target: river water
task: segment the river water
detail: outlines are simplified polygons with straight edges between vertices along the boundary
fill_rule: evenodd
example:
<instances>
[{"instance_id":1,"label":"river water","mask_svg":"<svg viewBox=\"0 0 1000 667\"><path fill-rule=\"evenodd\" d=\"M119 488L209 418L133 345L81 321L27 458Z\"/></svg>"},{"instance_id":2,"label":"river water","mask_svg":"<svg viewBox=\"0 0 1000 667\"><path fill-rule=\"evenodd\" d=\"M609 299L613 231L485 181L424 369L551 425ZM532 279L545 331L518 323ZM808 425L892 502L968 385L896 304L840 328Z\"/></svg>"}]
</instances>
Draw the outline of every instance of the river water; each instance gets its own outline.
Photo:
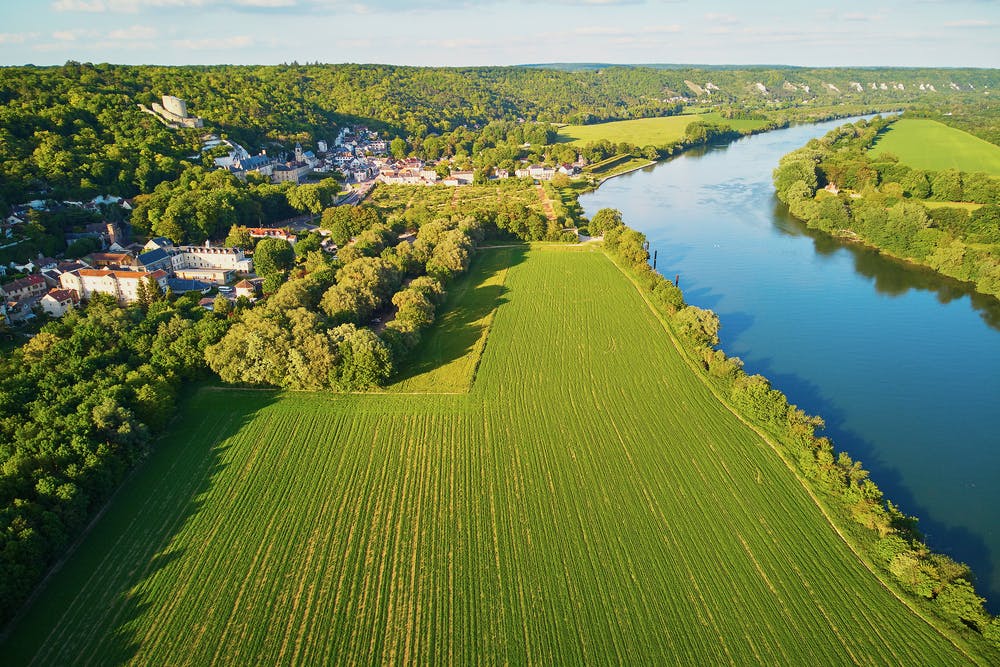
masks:
<instances>
[{"instance_id":1,"label":"river water","mask_svg":"<svg viewBox=\"0 0 1000 667\"><path fill-rule=\"evenodd\" d=\"M1000 611L1000 441L996 420L1000 417L1000 304L961 283L806 229L775 199L770 175L781 156L848 120L793 127L687 153L647 169L614 178L580 199L588 217L604 206L622 210L626 224L646 234L659 271L672 280L678 274L687 302L716 311L722 321L722 349L743 359L748 373L762 373L795 404L826 419L826 433L840 449L861 460L883 492L906 513L916 516L930 546L970 565L992 612Z\"/></svg>"}]
</instances>

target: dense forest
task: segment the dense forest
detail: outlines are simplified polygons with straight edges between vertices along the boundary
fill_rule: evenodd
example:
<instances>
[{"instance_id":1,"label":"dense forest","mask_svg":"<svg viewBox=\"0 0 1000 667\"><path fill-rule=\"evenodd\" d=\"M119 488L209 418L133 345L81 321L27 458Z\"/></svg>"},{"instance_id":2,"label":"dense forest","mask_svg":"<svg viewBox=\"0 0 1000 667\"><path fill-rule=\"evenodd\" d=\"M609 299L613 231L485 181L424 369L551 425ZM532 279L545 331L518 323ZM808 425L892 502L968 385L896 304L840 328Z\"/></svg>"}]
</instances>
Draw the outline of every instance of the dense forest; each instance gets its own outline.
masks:
<instances>
[{"instance_id":1,"label":"dense forest","mask_svg":"<svg viewBox=\"0 0 1000 667\"><path fill-rule=\"evenodd\" d=\"M204 348L222 338L228 321L200 308L196 299L186 297L172 301L159 294L151 294L141 303L126 309L100 294L85 308L51 322L19 349L0 357L0 599L0 619L8 618L34 587L53 560L77 535L150 445L152 437L163 429L172 417L182 384L205 377Z\"/></svg>"},{"instance_id":2,"label":"dense forest","mask_svg":"<svg viewBox=\"0 0 1000 667\"><path fill-rule=\"evenodd\" d=\"M791 213L814 228L863 241L899 257L923 264L954 278L975 283L979 291L1000 297L1000 180L984 173L962 173L952 169L931 172L904 166L892 155L873 155L868 152L878 135L896 119L879 117L843 126L783 157L773 175L777 196L788 205ZM957 206L926 207L923 201L965 202L983 205L971 211ZM824 190L831 183L838 191Z\"/></svg>"}]
</instances>

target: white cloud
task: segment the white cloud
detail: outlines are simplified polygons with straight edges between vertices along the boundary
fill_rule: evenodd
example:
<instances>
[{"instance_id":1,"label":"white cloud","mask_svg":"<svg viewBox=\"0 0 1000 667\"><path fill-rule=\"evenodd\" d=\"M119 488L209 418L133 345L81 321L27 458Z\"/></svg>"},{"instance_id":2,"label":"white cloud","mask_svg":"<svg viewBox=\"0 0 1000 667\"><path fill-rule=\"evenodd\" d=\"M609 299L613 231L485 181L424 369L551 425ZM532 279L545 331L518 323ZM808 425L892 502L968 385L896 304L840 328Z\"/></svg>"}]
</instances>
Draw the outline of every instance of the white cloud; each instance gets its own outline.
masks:
<instances>
[{"instance_id":1,"label":"white cloud","mask_svg":"<svg viewBox=\"0 0 1000 667\"><path fill-rule=\"evenodd\" d=\"M134 25L127 28L114 30L108 33L107 38L112 41L154 40L158 34L157 30L150 26Z\"/></svg>"},{"instance_id":2,"label":"white cloud","mask_svg":"<svg viewBox=\"0 0 1000 667\"><path fill-rule=\"evenodd\" d=\"M736 15L721 13L708 13L703 16L708 21L718 24L731 25L740 23L740 19Z\"/></svg>"},{"instance_id":3,"label":"white cloud","mask_svg":"<svg viewBox=\"0 0 1000 667\"><path fill-rule=\"evenodd\" d=\"M297 0L235 0L234 4L237 6L259 8L280 8L293 7L297 5Z\"/></svg>"},{"instance_id":4,"label":"white cloud","mask_svg":"<svg viewBox=\"0 0 1000 667\"><path fill-rule=\"evenodd\" d=\"M0 45L7 44L22 44L30 40L37 38L38 34L36 33L0 33Z\"/></svg>"},{"instance_id":5,"label":"white cloud","mask_svg":"<svg viewBox=\"0 0 1000 667\"><path fill-rule=\"evenodd\" d=\"M52 33L52 38L61 41L75 41L83 32L77 29L75 30L70 30L56 31Z\"/></svg>"},{"instance_id":6,"label":"white cloud","mask_svg":"<svg viewBox=\"0 0 1000 667\"><path fill-rule=\"evenodd\" d=\"M55 11L96 12L102 12L107 11L108 7L103 0L57 0L51 5Z\"/></svg>"},{"instance_id":7,"label":"white cloud","mask_svg":"<svg viewBox=\"0 0 1000 667\"><path fill-rule=\"evenodd\" d=\"M661 25L647 26L636 28L627 28L608 26L585 26L574 29L573 33L577 35L608 36L615 36L644 35L678 33L682 28L678 25L675 24L671 25Z\"/></svg>"},{"instance_id":8,"label":"white cloud","mask_svg":"<svg viewBox=\"0 0 1000 667\"><path fill-rule=\"evenodd\" d=\"M981 19L965 19L963 20L958 20L945 22L943 25L946 27L957 28L983 28L992 27L996 25L994 22Z\"/></svg>"},{"instance_id":9,"label":"white cloud","mask_svg":"<svg viewBox=\"0 0 1000 667\"><path fill-rule=\"evenodd\" d=\"M170 43L175 47L183 49L199 51L210 50L223 50L247 47L252 45L254 41L252 37L244 35L219 38L189 39L178 40L174 40Z\"/></svg>"}]
</instances>

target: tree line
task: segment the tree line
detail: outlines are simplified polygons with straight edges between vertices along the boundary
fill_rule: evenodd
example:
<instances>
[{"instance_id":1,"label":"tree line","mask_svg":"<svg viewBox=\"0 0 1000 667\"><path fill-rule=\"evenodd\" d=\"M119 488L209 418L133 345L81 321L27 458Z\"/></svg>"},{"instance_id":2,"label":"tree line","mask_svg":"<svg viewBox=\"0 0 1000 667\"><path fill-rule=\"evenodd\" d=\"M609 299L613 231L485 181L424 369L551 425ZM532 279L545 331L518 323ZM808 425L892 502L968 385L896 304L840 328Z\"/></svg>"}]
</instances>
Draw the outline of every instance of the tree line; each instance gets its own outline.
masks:
<instances>
[{"instance_id":1,"label":"tree line","mask_svg":"<svg viewBox=\"0 0 1000 667\"><path fill-rule=\"evenodd\" d=\"M699 96L686 81L716 84L709 101L750 108L799 107L805 104L917 102L927 97L916 88L921 83L936 83L940 96L955 101L978 100L984 88L997 88L996 70L744 68L710 69L687 68L615 67L578 71L518 67L424 68L382 65L140 66L69 62L59 67L6 67L0 80L0 201L12 204L46 192L61 200L109 193L127 197L150 192L160 182L178 177L183 159L200 152L200 135L213 130L251 149L286 147L297 141L314 146L318 139L332 140L341 126L358 123L421 143L432 139L424 151L436 152L434 136L464 127L475 131L492 122L585 123L669 115ZM153 104L165 93L186 99L191 113L205 119L206 130L171 130L137 106ZM875 80L905 82L904 90L869 88L867 84ZM854 91L849 82L865 81L864 91ZM762 95L754 84L763 83L769 91ZM960 82L962 91L951 90L950 82Z\"/></svg>"},{"instance_id":2,"label":"tree line","mask_svg":"<svg viewBox=\"0 0 1000 667\"><path fill-rule=\"evenodd\" d=\"M952 168L935 172L908 167L891 155L871 155L867 152L880 132L884 131L895 119L878 117L840 127L784 156L772 175L777 195L795 217L820 230L859 239L889 253L930 267L945 275L974 283L979 291L1000 297L1000 179L981 173L962 173ZM964 202L983 204L973 212L953 206L926 207L923 201ZM833 183L842 192L834 193L823 189Z\"/></svg>"},{"instance_id":3,"label":"tree line","mask_svg":"<svg viewBox=\"0 0 1000 667\"><path fill-rule=\"evenodd\" d=\"M976 593L973 574L967 566L928 548L916 526L916 519L904 515L878 488L865 469L845 452L837 452L829 439L816 433L824 426L822 418L808 415L792 403L763 376L746 374L741 359L727 356L718 346L719 319L713 312L684 304L682 291L651 268L644 235L624 225L619 211L604 208L595 215L590 227L604 231L604 247L617 259L667 321L690 359L694 361L709 381L750 422L765 430L776 441L782 457L795 468L803 482L825 499L835 514L851 526L852 542L896 585L947 622L956 632L973 632L1000 649L1000 617L992 617L983 607L985 600Z\"/></svg>"},{"instance_id":4,"label":"tree line","mask_svg":"<svg viewBox=\"0 0 1000 667\"><path fill-rule=\"evenodd\" d=\"M0 621L9 618L36 585L48 567L77 535L120 483L127 471L146 454L154 436L163 430L172 417L182 384L206 377L205 349L222 337L228 322L200 308L194 296L169 301L156 290L128 309L118 306L112 298L96 294L84 309L73 311L43 326L40 332L19 348L0 358Z\"/></svg>"}]
</instances>

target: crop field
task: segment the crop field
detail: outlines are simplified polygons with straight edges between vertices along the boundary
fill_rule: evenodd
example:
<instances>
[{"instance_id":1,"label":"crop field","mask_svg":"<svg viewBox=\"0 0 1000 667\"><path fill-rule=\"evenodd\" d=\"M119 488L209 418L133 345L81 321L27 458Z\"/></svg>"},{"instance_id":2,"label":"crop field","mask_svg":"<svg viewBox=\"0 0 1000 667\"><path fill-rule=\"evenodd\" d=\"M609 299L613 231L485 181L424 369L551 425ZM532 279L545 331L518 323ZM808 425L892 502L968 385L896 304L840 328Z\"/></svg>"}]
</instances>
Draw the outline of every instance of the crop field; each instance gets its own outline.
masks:
<instances>
[{"instance_id":1,"label":"crop field","mask_svg":"<svg viewBox=\"0 0 1000 667\"><path fill-rule=\"evenodd\" d=\"M471 388L497 306L503 298L508 267L519 262L527 250L525 246L498 248L477 254L467 274L450 286L442 312L435 327L429 330L414 352L414 360L398 380L388 387L386 391L408 393L449 393L468 392Z\"/></svg>"},{"instance_id":2,"label":"crop field","mask_svg":"<svg viewBox=\"0 0 1000 667\"><path fill-rule=\"evenodd\" d=\"M477 208L495 207L499 203L508 202L521 204L545 214L543 205L535 188L514 179L496 184L463 186L459 187L399 185L379 184L365 202L376 207L385 215L404 212L413 208L425 208L432 212L446 214L459 213Z\"/></svg>"},{"instance_id":3,"label":"crop field","mask_svg":"<svg viewBox=\"0 0 1000 667\"><path fill-rule=\"evenodd\" d=\"M590 247L536 246L511 254L475 382L468 393L336 395L203 388L189 399L179 422L122 490L100 522L0 648L4 664L440 664L967 664L970 658L888 592L839 538L795 477L769 446L718 402L677 351L657 316L603 252ZM480 319L488 300L478 289L455 293L458 302L484 300L467 314ZM473 285L504 267L500 253L483 265Z\"/></svg>"},{"instance_id":4,"label":"crop field","mask_svg":"<svg viewBox=\"0 0 1000 667\"><path fill-rule=\"evenodd\" d=\"M767 121L725 119L719 113L712 113L638 119L587 125L567 125L559 128L559 140L581 145L606 139L614 143L627 142L641 147L649 145L660 146L681 139L688 124L697 120L730 125L736 130L761 128Z\"/></svg>"},{"instance_id":5,"label":"crop field","mask_svg":"<svg viewBox=\"0 0 1000 667\"><path fill-rule=\"evenodd\" d=\"M967 172L984 172L1000 178L1000 147L965 132L929 119L901 119L890 126L877 140L871 151L876 154L892 153L899 157L900 161L910 167L933 171L952 168Z\"/></svg>"}]
</instances>

